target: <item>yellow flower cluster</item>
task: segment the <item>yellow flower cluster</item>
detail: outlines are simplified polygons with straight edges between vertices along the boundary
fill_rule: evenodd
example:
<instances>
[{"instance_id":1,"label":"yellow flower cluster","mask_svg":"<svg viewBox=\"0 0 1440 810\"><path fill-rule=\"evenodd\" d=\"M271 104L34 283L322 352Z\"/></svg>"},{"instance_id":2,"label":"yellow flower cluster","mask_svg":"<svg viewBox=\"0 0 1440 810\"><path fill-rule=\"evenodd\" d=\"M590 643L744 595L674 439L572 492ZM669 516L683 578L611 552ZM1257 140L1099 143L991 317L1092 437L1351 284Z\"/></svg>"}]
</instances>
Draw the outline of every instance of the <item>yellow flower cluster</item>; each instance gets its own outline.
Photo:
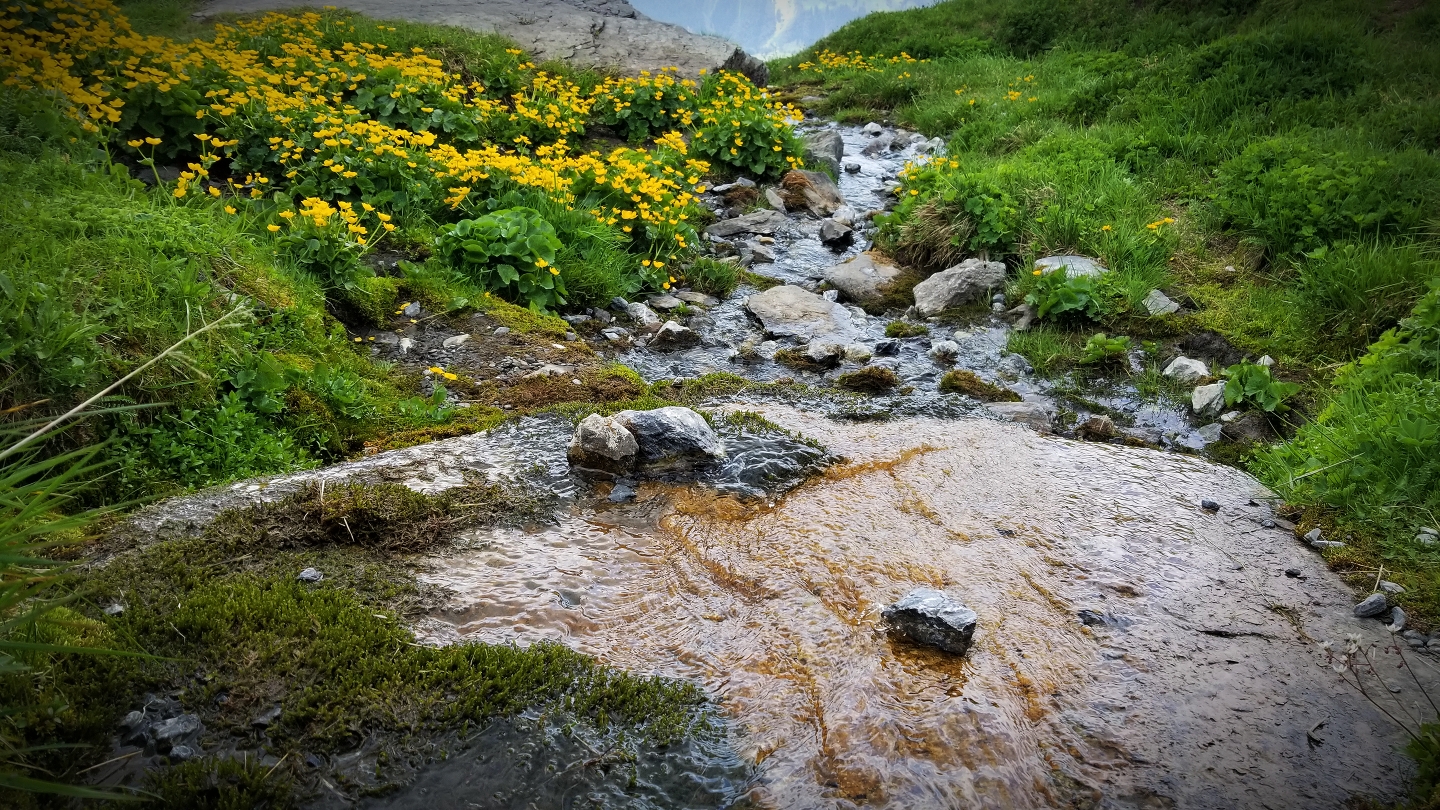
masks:
<instances>
[{"instance_id":1,"label":"yellow flower cluster","mask_svg":"<svg viewBox=\"0 0 1440 810\"><path fill-rule=\"evenodd\" d=\"M722 73L701 86L668 70L627 79L611 78L589 91L563 77L535 70L519 51L507 51L497 84L516 91L498 95L416 48L404 53L381 42L358 41L350 18L338 13L272 13L215 27L214 38L183 42L137 34L111 0L10 0L0 21L0 73L6 86L52 94L86 127L153 166L157 153L190 164L171 191L177 199L200 194L268 199L276 190L303 202L278 214L291 226L342 227L355 243L379 234L372 219L359 217L356 207L438 212L513 189L537 190L568 206L582 204L598 221L617 226L655 261L693 245L697 190L711 164L700 158L726 159L760 146L782 166L798 164L789 123L802 117L797 109L777 103L740 76ZM577 153L571 145L590 123L642 103L661 108L654 149ZM707 150L696 151L677 130L705 126L716 130ZM224 158L229 177L211 177L211 169ZM395 228L383 214L382 230Z\"/></svg>"},{"instance_id":2,"label":"yellow flower cluster","mask_svg":"<svg viewBox=\"0 0 1440 810\"><path fill-rule=\"evenodd\" d=\"M916 60L907 53L902 52L897 56L872 55L867 56L857 50L848 54L840 54L825 50L817 54L814 62L807 61L800 63L796 68L802 72L808 72L823 76L828 71L881 72L893 66L925 63L930 60Z\"/></svg>"}]
</instances>

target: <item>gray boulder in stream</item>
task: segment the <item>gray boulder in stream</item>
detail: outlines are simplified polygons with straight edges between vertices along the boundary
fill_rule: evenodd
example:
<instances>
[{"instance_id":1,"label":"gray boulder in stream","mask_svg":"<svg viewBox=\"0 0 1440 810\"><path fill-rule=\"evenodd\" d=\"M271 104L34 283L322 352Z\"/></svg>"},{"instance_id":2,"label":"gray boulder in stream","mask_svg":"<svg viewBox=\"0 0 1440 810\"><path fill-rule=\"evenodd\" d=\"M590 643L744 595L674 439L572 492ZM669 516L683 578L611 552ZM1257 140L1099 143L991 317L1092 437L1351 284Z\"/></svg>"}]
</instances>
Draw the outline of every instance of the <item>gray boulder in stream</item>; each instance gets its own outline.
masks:
<instances>
[{"instance_id":1,"label":"gray boulder in stream","mask_svg":"<svg viewBox=\"0 0 1440 810\"><path fill-rule=\"evenodd\" d=\"M913 290L918 312L925 317L937 315L947 309L968 304L987 296L991 290L1002 288L1005 280L1005 267L1003 263L970 258L955 266L935 274L916 285Z\"/></svg>"},{"instance_id":2,"label":"gray boulder in stream","mask_svg":"<svg viewBox=\"0 0 1440 810\"><path fill-rule=\"evenodd\" d=\"M760 320L767 335L773 338L792 338L807 342L817 337L829 335L846 336L852 331L852 315L843 305L796 286L782 285L747 297L745 307L750 313Z\"/></svg>"},{"instance_id":3,"label":"gray boulder in stream","mask_svg":"<svg viewBox=\"0 0 1440 810\"><path fill-rule=\"evenodd\" d=\"M568 447L567 457L572 465L584 469L610 473L624 473L633 466L639 451L639 445L633 433L615 418L592 414L581 421Z\"/></svg>"},{"instance_id":4,"label":"gray boulder in stream","mask_svg":"<svg viewBox=\"0 0 1440 810\"><path fill-rule=\"evenodd\" d=\"M962 655L968 651L978 620L977 613L938 589L919 588L909 592L902 598L882 611L882 616L890 629L917 643L938 648L951 654Z\"/></svg>"},{"instance_id":5,"label":"gray boulder in stream","mask_svg":"<svg viewBox=\"0 0 1440 810\"><path fill-rule=\"evenodd\" d=\"M786 173L781 181L781 186L786 192L787 205L793 210L804 207L818 218L828 217L845 204L845 200L834 180L822 172L818 172L795 169Z\"/></svg>"},{"instance_id":6,"label":"gray boulder in stream","mask_svg":"<svg viewBox=\"0 0 1440 810\"><path fill-rule=\"evenodd\" d=\"M652 410L640 411L627 410L616 414L611 418L630 433L638 444L638 460L643 464L654 464L682 458L724 458L726 454L724 444L702 415L688 408L672 406Z\"/></svg>"},{"instance_id":7,"label":"gray boulder in stream","mask_svg":"<svg viewBox=\"0 0 1440 810\"><path fill-rule=\"evenodd\" d=\"M837 177L841 169L840 164L844 151L843 141L839 133L833 130L826 130L809 134L805 139L805 162L828 166Z\"/></svg>"}]
</instances>

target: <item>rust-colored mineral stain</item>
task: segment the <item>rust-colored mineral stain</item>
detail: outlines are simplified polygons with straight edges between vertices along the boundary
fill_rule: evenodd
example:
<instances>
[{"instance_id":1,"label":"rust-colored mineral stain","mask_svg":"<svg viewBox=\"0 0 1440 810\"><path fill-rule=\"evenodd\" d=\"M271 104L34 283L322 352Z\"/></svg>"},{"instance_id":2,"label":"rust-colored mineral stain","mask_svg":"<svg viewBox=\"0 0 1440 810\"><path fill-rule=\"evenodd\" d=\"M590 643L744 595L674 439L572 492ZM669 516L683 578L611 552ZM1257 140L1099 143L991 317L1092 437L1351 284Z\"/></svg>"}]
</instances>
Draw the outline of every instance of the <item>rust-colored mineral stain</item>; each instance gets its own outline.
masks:
<instances>
[{"instance_id":1,"label":"rust-colored mineral stain","mask_svg":"<svg viewBox=\"0 0 1440 810\"><path fill-rule=\"evenodd\" d=\"M765 807L1032 808L1094 804L1098 797L1202 807L1335 805L1349 793L1351 783L1394 771L1393 740L1379 715L1322 673L1312 648L1269 604L1308 605L1320 578L1304 589L1285 577L1260 577L1266 599L1238 599L1224 589L1236 560L1283 569L1289 558L1275 549L1285 538L1258 530L1259 516L1223 520L1195 509L1201 496L1240 505L1262 492L1240 472L1150 451L1063 442L992 422L914 419L882 424L835 423L787 408L768 408L767 418L819 440L849 460L773 504L748 503L694 487L644 487L641 502L578 516L537 535L496 532L480 550L438 563L430 579L457 591L456 606L442 617L460 637L499 642L557 639L614 665L694 679L710 688L733 723L734 746L759 769L752 795ZM890 637L879 626L879 609L916 586L941 587L976 610L981 621L971 651L963 659ZM1226 731L1216 734L1215 694L1223 689L1244 689L1257 709L1225 719ZM1322 712L1344 763L1316 754L1303 741L1313 713ZM1269 638L1206 636L1195 628L1242 625ZM1216 658L1258 662L1240 679L1207 666ZM1301 610L1316 637L1354 629L1343 621L1326 625ZM1082 608L1112 617L1114 626L1087 628L1075 615ZM1243 779L1215 778L1243 762L1265 764Z\"/></svg>"}]
</instances>

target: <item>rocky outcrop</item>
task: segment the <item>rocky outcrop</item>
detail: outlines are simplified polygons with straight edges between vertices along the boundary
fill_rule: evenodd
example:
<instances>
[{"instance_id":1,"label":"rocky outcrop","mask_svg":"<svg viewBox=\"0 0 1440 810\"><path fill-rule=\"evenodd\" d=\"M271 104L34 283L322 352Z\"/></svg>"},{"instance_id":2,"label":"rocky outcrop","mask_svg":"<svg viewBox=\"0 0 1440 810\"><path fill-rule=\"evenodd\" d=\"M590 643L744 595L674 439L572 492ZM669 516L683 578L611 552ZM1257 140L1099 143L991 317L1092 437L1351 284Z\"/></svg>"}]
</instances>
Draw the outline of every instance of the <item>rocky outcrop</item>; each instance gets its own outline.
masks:
<instances>
[{"instance_id":1,"label":"rocky outcrop","mask_svg":"<svg viewBox=\"0 0 1440 810\"><path fill-rule=\"evenodd\" d=\"M891 631L904 636L914 642L957 655L965 654L970 646L978 620L977 613L941 591L929 588L917 588L883 610L881 615Z\"/></svg>"},{"instance_id":2,"label":"rocky outcrop","mask_svg":"<svg viewBox=\"0 0 1440 810\"><path fill-rule=\"evenodd\" d=\"M627 75L675 66L681 75L696 78L701 71L730 70L742 73L762 87L769 81L767 65L723 38L693 34L679 26L646 18L623 0L434 0L422 3L396 3L391 0L213 0L200 11L203 16L311 7L337 6L378 19L401 18L417 22L451 25L488 33L497 33L516 41L536 62L554 59L581 67L614 68Z\"/></svg>"},{"instance_id":3,"label":"rocky outcrop","mask_svg":"<svg viewBox=\"0 0 1440 810\"><path fill-rule=\"evenodd\" d=\"M914 293L917 311L924 317L934 316L947 309L972 303L988 295L989 291L1003 287L1005 278L1005 267L1003 263L972 258L946 270L936 273L915 286Z\"/></svg>"},{"instance_id":4,"label":"rocky outcrop","mask_svg":"<svg viewBox=\"0 0 1440 810\"><path fill-rule=\"evenodd\" d=\"M808 342L817 337L830 335L839 336L848 335L852 330L852 315L844 306L796 286L782 285L748 297L745 304L747 311L760 320L768 336L776 338L791 338Z\"/></svg>"},{"instance_id":5,"label":"rocky outcrop","mask_svg":"<svg viewBox=\"0 0 1440 810\"><path fill-rule=\"evenodd\" d=\"M897 267L867 253L832 266L822 272L822 277L831 287L840 291L847 299L863 306L880 303L893 286L902 271Z\"/></svg>"}]
</instances>

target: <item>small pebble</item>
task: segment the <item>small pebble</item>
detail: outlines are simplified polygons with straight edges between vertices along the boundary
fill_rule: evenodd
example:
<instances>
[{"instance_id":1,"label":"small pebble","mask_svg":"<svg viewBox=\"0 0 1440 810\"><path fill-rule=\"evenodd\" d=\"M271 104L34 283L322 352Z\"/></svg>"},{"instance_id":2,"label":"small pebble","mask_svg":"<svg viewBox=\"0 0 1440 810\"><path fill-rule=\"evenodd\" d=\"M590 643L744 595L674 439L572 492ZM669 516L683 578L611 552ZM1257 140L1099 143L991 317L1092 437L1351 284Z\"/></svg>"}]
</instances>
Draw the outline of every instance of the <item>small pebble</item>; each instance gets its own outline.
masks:
<instances>
[{"instance_id":1,"label":"small pebble","mask_svg":"<svg viewBox=\"0 0 1440 810\"><path fill-rule=\"evenodd\" d=\"M1212 500L1206 499L1201 501L1201 509L1206 511L1213 512L1220 510L1220 505Z\"/></svg>"},{"instance_id":2,"label":"small pebble","mask_svg":"<svg viewBox=\"0 0 1440 810\"><path fill-rule=\"evenodd\" d=\"M317 569L309 566L298 574L297 579L302 582L313 583L323 580L323 573Z\"/></svg>"},{"instance_id":3,"label":"small pebble","mask_svg":"<svg viewBox=\"0 0 1440 810\"><path fill-rule=\"evenodd\" d=\"M1294 578L1302 578L1303 575L1300 569L1296 568L1287 568L1284 573L1287 577Z\"/></svg>"}]
</instances>

